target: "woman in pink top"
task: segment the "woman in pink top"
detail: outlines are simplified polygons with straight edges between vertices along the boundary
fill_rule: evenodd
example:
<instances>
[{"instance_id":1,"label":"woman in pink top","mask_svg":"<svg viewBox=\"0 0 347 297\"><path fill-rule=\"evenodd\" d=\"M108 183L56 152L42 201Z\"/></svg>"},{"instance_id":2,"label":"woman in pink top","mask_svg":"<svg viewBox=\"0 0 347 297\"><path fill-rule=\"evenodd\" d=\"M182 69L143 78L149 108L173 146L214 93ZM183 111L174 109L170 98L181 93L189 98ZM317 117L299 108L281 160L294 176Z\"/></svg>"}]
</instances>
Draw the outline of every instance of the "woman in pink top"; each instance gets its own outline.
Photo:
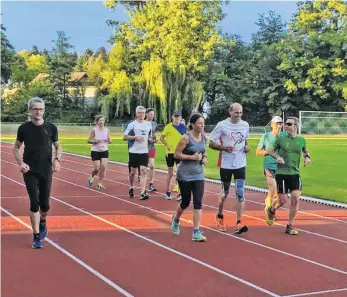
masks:
<instances>
[{"instance_id":1,"label":"woman in pink top","mask_svg":"<svg viewBox=\"0 0 347 297\"><path fill-rule=\"evenodd\" d=\"M94 180L94 176L99 173L99 181L97 185L97 188L102 190L106 188L103 185L103 179L104 179L108 162L108 158L109 154L108 150L108 146L111 142L110 133L109 129L105 127L105 116L99 114L96 118L96 127L91 130L88 140L88 143L92 144L91 151L91 157L93 162L94 168L91 175L88 180L89 187L93 184Z\"/></svg>"}]
</instances>

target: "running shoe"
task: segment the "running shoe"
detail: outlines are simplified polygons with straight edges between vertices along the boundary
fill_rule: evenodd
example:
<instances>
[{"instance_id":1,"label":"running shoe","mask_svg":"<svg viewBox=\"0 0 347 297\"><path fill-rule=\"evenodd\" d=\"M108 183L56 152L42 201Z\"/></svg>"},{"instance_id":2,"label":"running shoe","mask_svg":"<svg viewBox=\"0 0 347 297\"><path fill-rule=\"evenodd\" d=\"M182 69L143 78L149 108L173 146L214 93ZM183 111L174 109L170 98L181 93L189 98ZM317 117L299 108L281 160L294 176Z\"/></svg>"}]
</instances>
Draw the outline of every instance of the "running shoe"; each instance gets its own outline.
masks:
<instances>
[{"instance_id":1,"label":"running shoe","mask_svg":"<svg viewBox=\"0 0 347 297\"><path fill-rule=\"evenodd\" d=\"M178 235L179 235L180 231L180 225L178 221L177 221L175 216L172 216L172 221L171 230L173 234Z\"/></svg>"},{"instance_id":2,"label":"running shoe","mask_svg":"<svg viewBox=\"0 0 347 297\"><path fill-rule=\"evenodd\" d=\"M176 201L181 201L182 199L181 193L179 193L176 199Z\"/></svg>"},{"instance_id":3,"label":"running shoe","mask_svg":"<svg viewBox=\"0 0 347 297\"><path fill-rule=\"evenodd\" d=\"M194 230L192 237L192 239L193 241L202 242L206 241L207 239L202 233L200 230Z\"/></svg>"},{"instance_id":4,"label":"running shoe","mask_svg":"<svg viewBox=\"0 0 347 297\"><path fill-rule=\"evenodd\" d=\"M42 242L40 238L35 238L34 236L32 243L32 248L34 249L38 249L43 247L43 246Z\"/></svg>"},{"instance_id":5,"label":"running shoe","mask_svg":"<svg viewBox=\"0 0 347 297\"><path fill-rule=\"evenodd\" d=\"M146 191L145 190L142 194L141 192L140 199L141 200L146 200L150 198Z\"/></svg>"},{"instance_id":6,"label":"running shoe","mask_svg":"<svg viewBox=\"0 0 347 297\"><path fill-rule=\"evenodd\" d=\"M134 198L134 188L130 187L132 188L129 188L129 196L130 198Z\"/></svg>"},{"instance_id":7,"label":"running shoe","mask_svg":"<svg viewBox=\"0 0 347 297\"><path fill-rule=\"evenodd\" d=\"M266 223L270 226L272 226L274 222L275 214L274 210L273 212L271 208L272 207L268 207L266 213Z\"/></svg>"},{"instance_id":8,"label":"running shoe","mask_svg":"<svg viewBox=\"0 0 347 297\"><path fill-rule=\"evenodd\" d=\"M170 192L166 192L165 199L168 200L172 200L171 193Z\"/></svg>"},{"instance_id":9,"label":"running shoe","mask_svg":"<svg viewBox=\"0 0 347 297\"><path fill-rule=\"evenodd\" d=\"M246 233L248 231L248 227L245 225L237 224L235 229L233 233L234 234L239 234Z\"/></svg>"},{"instance_id":10,"label":"running shoe","mask_svg":"<svg viewBox=\"0 0 347 297\"><path fill-rule=\"evenodd\" d=\"M105 188L103 184L99 183L98 182L97 189L104 190L105 190Z\"/></svg>"},{"instance_id":11,"label":"running shoe","mask_svg":"<svg viewBox=\"0 0 347 297\"><path fill-rule=\"evenodd\" d=\"M40 221L39 228L40 238L41 240L45 239L48 233L47 227L46 225L46 221Z\"/></svg>"},{"instance_id":12,"label":"running shoe","mask_svg":"<svg viewBox=\"0 0 347 297\"><path fill-rule=\"evenodd\" d=\"M157 190L152 183L151 185L150 183L149 188L149 192L156 192Z\"/></svg>"},{"instance_id":13,"label":"running shoe","mask_svg":"<svg viewBox=\"0 0 347 297\"><path fill-rule=\"evenodd\" d=\"M217 230L218 230L222 232L226 232L226 227L224 222L224 218L219 218L217 214L216 219Z\"/></svg>"},{"instance_id":14,"label":"running shoe","mask_svg":"<svg viewBox=\"0 0 347 297\"><path fill-rule=\"evenodd\" d=\"M94 177L90 176L88 180L88 185L91 186L92 186L92 185L94 181Z\"/></svg>"},{"instance_id":15,"label":"running shoe","mask_svg":"<svg viewBox=\"0 0 347 297\"><path fill-rule=\"evenodd\" d=\"M292 224L289 225L288 223L286 227L285 233L291 235L298 235L299 232L298 231Z\"/></svg>"}]
</instances>

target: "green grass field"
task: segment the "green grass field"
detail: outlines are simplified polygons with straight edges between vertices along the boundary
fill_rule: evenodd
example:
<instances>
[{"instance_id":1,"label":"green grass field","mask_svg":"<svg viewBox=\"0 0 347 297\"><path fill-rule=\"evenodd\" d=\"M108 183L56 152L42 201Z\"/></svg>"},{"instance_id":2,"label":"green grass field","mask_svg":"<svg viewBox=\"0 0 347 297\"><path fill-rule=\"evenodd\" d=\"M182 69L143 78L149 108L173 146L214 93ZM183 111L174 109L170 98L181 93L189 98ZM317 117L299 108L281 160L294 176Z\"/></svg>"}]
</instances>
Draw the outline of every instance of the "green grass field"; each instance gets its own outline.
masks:
<instances>
[{"instance_id":1,"label":"green grass field","mask_svg":"<svg viewBox=\"0 0 347 297\"><path fill-rule=\"evenodd\" d=\"M326 199L340 202L347 203L347 178L345 174L347 167L347 136L307 136L306 138L312 159L312 164L306 168L302 164L301 169L301 174L303 182L303 195ZM252 149L247 158L247 185L266 187L262 166L263 158L255 156L255 152L260 136L253 135L249 141ZM60 133L60 140L64 151L67 152L85 155L90 155L90 145L86 143L87 134L64 134ZM112 134L113 143L109 146L110 156L110 160L127 163L128 159L127 143L121 139L123 137L118 134ZM219 179L219 169L216 167L218 152L208 149L209 164L205 167L205 177ZM157 143L156 167L162 169L166 169L165 156L165 151L163 145ZM13 142L15 138L14 134L1 135L1 140Z\"/></svg>"}]
</instances>

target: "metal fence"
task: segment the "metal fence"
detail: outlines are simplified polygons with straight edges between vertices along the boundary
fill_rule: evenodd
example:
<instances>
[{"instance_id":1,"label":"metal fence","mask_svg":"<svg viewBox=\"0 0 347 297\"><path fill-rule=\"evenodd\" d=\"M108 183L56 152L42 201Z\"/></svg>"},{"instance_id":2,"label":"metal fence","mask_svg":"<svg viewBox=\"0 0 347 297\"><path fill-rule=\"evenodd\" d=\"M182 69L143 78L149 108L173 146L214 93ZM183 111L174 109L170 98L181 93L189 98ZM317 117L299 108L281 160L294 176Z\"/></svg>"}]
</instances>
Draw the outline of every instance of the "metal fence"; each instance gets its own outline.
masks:
<instances>
[{"instance_id":1,"label":"metal fence","mask_svg":"<svg viewBox=\"0 0 347 297\"><path fill-rule=\"evenodd\" d=\"M58 128L59 132L74 133L88 133L94 126L95 128L95 123L54 123ZM1 122L1 133L16 133L18 126L23 123L16 122ZM269 131L269 127L259 126L250 126L250 134L256 135L262 134ZM108 125L107 127L110 129L111 133L121 133L125 131L126 124L120 124L116 125ZM210 133L216 125L205 125L205 133ZM165 125L160 123L157 127L157 131L160 132L164 129Z\"/></svg>"}]
</instances>

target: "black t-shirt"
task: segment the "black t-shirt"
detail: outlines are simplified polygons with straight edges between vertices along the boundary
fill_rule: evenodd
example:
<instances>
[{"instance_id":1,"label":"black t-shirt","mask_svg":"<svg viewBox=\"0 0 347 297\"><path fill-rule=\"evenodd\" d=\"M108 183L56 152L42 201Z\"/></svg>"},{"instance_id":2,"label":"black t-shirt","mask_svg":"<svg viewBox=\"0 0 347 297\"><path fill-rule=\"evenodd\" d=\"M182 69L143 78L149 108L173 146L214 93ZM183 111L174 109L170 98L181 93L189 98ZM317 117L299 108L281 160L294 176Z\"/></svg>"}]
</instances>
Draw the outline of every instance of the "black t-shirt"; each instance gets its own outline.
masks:
<instances>
[{"instance_id":1,"label":"black t-shirt","mask_svg":"<svg viewBox=\"0 0 347 297\"><path fill-rule=\"evenodd\" d=\"M31 121L23 124L18 128L17 135L17 140L20 142L24 142L24 148L23 161L30 166L30 171L46 174L52 171L52 144L58 141L58 132L57 127L53 124L46 122L39 126L37 126Z\"/></svg>"}]
</instances>

